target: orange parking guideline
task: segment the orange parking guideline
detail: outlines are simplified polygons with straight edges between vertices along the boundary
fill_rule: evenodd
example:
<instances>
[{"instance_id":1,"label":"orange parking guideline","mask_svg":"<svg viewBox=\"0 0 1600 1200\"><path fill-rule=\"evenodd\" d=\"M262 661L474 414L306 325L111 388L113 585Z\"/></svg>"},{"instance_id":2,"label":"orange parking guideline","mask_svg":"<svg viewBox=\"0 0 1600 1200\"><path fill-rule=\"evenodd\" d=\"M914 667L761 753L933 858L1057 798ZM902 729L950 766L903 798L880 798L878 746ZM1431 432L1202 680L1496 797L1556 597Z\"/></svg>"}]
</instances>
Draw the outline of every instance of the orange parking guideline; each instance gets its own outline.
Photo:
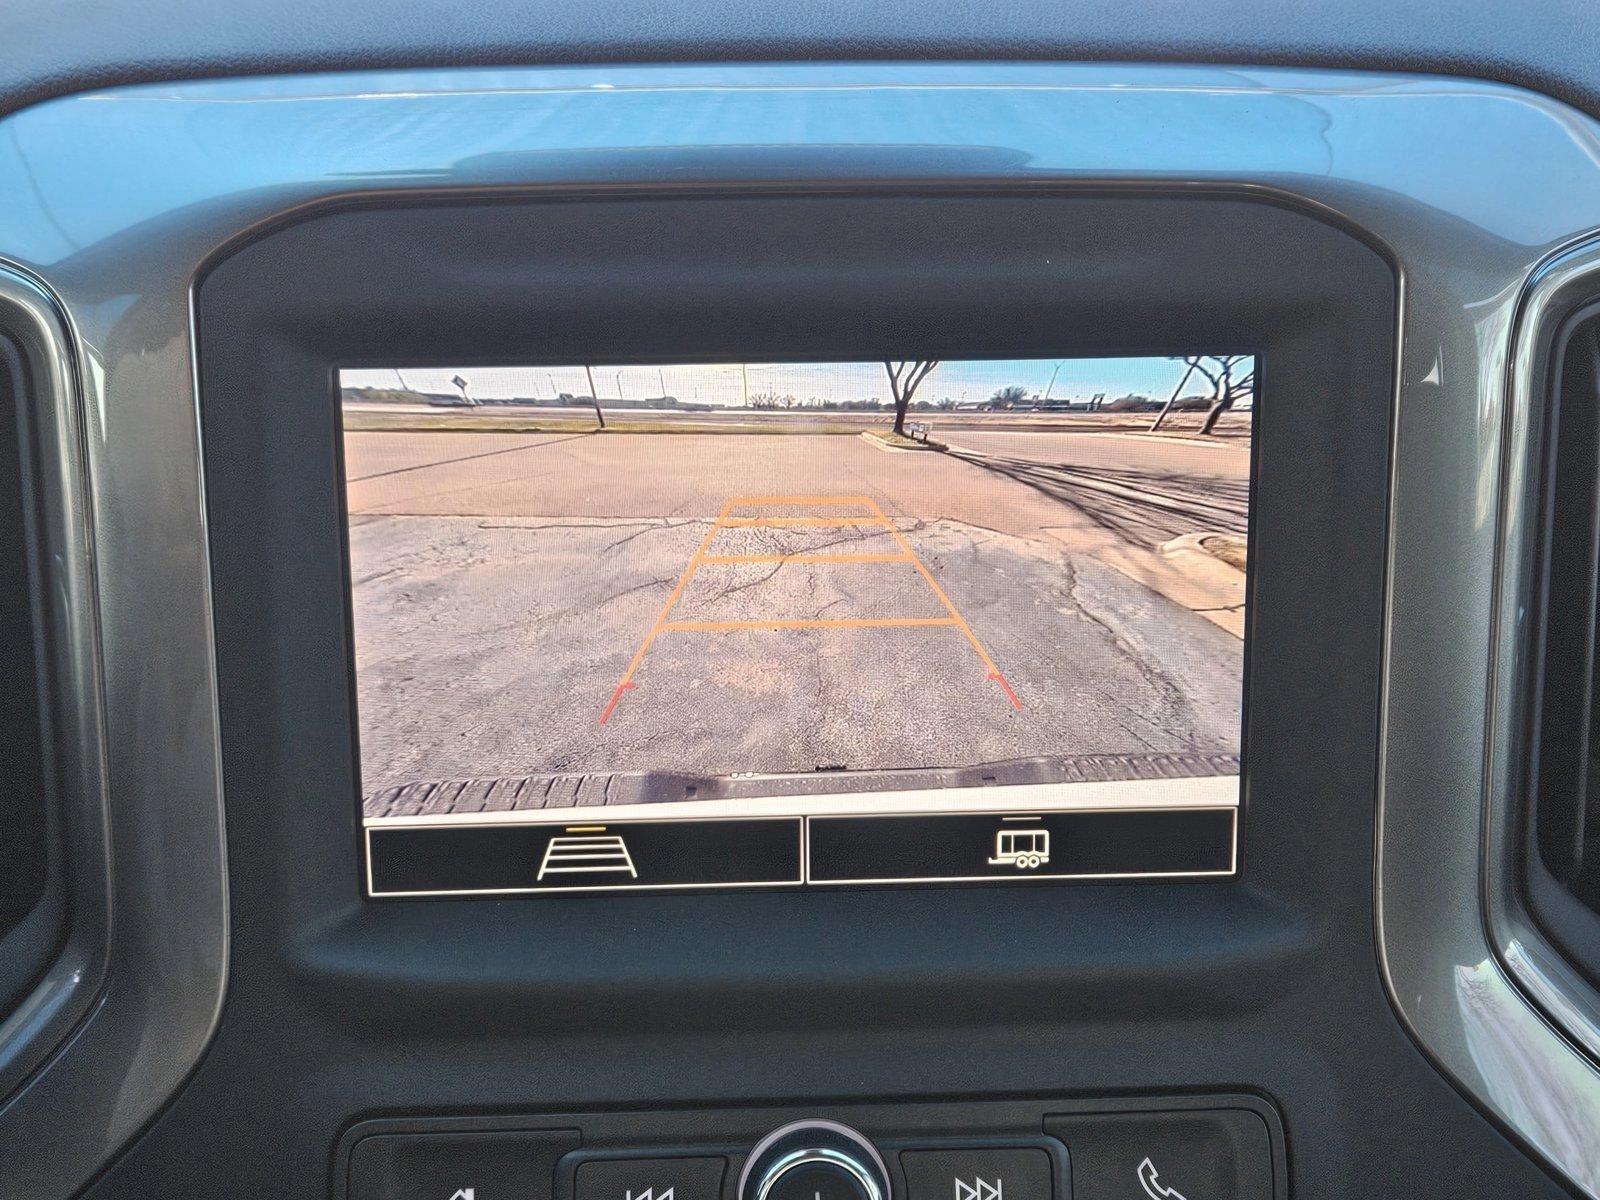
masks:
<instances>
[{"instance_id":1,"label":"orange parking guideline","mask_svg":"<svg viewBox=\"0 0 1600 1200\"><path fill-rule=\"evenodd\" d=\"M667 631L696 632L713 632L755 630L791 630L812 629L946 627L956 625L956 621L946 617L902 617L898 618L873 618L714 620L670 621L663 627Z\"/></svg>"},{"instance_id":2,"label":"orange parking guideline","mask_svg":"<svg viewBox=\"0 0 1600 1200\"><path fill-rule=\"evenodd\" d=\"M712 541L723 526L724 520L736 501L730 500L725 504L661 609L654 624L639 647L601 716L600 725L606 724L624 692L633 687L632 679L649 648L661 631L668 614L681 595L689 580L699 567Z\"/></svg>"},{"instance_id":3,"label":"orange parking guideline","mask_svg":"<svg viewBox=\"0 0 1600 1200\"><path fill-rule=\"evenodd\" d=\"M786 554L753 554L707 555L702 560L703 564L770 563L786 562L828 564L905 562L909 561L903 553L886 554L856 553L801 553Z\"/></svg>"},{"instance_id":4,"label":"orange parking guideline","mask_svg":"<svg viewBox=\"0 0 1600 1200\"><path fill-rule=\"evenodd\" d=\"M834 517L802 516L770 516L728 517L724 523L729 527L844 527L862 525L875 525L879 523L876 517L864 514L856 516Z\"/></svg>"},{"instance_id":5,"label":"orange parking guideline","mask_svg":"<svg viewBox=\"0 0 1600 1200\"><path fill-rule=\"evenodd\" d=\"M868 506L873 504L871 497L865 496L779 496L736 497L731 501L731 505L752 504L763 504L777 506L813 506L817 507Z\"/></svg>"},{"instance_id":6,"label":"orange parking guideline","mask_svg":"<svg viewBox=\"0 0 1600 1200\"><path fill-rule=\"evenodd\" d=\"M909 542L882 511L875 501L869 501L871 508L882 520L889 533L901 546L907 556L940 600L988 669L988 678L998 682L1015 709L1020 711L1022 706L1015 693L966 621L959 613L931 572L916 554Z\"/></svg>"},{"instance_id":7,"label":"orange parking guideline","mask_svg":"<svg viewBox=\"0 0 1600 1200\"><path fill-rule=\"evenodd\" d=\"M988 670L987 678L997 682L1014 708L1021 711L1021 702L969 625L907 540L872 497L784 496L740 496L727 500L661 609L600 716L600 725L606 724L624 693L634 687L632 680L655 639L663 632L718 632L822 629L958 627ZM742 620L668 620L669 614L700 567L705 564L780 563L786 562L833 563L911 563L944 606L948 617L914 617ZM882 526L900 546L901 554L806 553L734 555L710 555L708 549L720 530L735 527L843 527L862 525ZM778 517L731 517L732 508L749 505L837 507L851 505L871 508L871 514L836 518L808 516Z\"/></svg>"}]
</instances>

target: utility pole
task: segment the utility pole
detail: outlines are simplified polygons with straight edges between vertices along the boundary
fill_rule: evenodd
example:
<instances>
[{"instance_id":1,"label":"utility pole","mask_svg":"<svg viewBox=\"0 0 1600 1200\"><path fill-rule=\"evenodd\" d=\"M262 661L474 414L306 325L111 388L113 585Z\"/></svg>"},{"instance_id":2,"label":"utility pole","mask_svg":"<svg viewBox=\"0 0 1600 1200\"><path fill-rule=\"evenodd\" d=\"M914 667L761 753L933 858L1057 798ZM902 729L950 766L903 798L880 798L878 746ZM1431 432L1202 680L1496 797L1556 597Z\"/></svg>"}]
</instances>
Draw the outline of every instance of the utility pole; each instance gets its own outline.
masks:
<instances>
[{"instance_id":1,"label":"utility pole","mask_svg":"<svg viewBox=\"0 0 1600 1200\"><path fill-rule=\"evenodd\" d=\"M591 397L600 430L604 430L606 427L597 392L591 367L586 364L585 369L591 393Z\"/></svg>"},{"instance_id":2,"label":"utility pole","mask_svg":"<svg viewBox=\"0 0 1600 1200\"><path fill-rule=\"evenodd\" d=\"M1056 363L1042 400L1047 402L1050 398L1052 389L1058 373L1063 365L1065 360Z\"/></svg>"},{"instance_id":3,"label":"utility pole","mask_svg":"<svg viewBox=\"0 0 1600 1200\"><path fill-rule=\"evenodd\" d=\"M748 409L750 405L748 375L747 363L741 363L741 368L743 384L743 408Z\"/></svg>"}]
</instances>

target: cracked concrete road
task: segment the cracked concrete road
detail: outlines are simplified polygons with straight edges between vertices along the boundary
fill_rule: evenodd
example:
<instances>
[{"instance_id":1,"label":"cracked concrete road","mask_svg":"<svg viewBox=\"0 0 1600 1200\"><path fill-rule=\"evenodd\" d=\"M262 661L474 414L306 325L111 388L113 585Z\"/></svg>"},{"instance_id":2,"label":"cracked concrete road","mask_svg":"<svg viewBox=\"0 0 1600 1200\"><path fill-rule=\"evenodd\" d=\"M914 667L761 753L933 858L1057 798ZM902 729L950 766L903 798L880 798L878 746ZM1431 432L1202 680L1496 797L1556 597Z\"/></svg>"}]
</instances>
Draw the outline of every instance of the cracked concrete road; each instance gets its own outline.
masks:
<instances>
[{"instance_id":1,"label":"cracked concrete road","mask_svg":"<svg viewBox=\"0 0 1600 1200\"><path fill-rule=\"evenodd\" d=\"M1079 506L947 454L888 454L850 436L354 434L346 437L364 791L421 780L582 771L768 772L971 765L1039 755L1238 751L1242 648L1237 638L1109 564L1103 550L1116 533ZM731 495L869 496L891 519L1017 694L1015 708L958 626L671 629L656 636L606 723L599 719L667 599ZM674 622L945 620L949 611L935 592L883 525L723 527L708 548L712 556L821 554L823 561L703 563L671 610Z\"/></svg>"}]
</instances>

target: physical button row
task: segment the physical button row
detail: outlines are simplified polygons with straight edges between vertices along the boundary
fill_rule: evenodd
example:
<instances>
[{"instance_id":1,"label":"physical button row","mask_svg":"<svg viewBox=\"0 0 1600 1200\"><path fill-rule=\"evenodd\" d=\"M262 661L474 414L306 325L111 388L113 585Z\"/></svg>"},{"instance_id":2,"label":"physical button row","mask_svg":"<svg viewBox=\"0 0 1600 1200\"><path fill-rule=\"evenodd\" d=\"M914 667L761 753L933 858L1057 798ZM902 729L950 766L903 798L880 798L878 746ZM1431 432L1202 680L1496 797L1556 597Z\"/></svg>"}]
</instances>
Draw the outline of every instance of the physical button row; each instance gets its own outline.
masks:
<instances>
[{"instance_id":1,"label":"physical button row","mask_svg":"<svg viewBox=\"0 0 1600 1200\"><path fill-rule=\"evenodd\" d=\"M904 1151L899 1157L905 1180L907 1200L1052 1200L1055 1194L1051 1156L1043 1150L1031 1147L982 1148L977 1149ZM574 1200L722 1200L726 1160L720 1157L590 1159L578 1166ZM764 1200L870 1200L870 1194L848 1170L819 1157L782 1174L765 1193ZM480 1195L472 1200L494 1200Z\"/></svg>"},{"instance_id":2,"label":"physical button row","mask_svg":"<svg viewBox=\"0 0 1600 1200\"><path fill-rule=\"evenodd\" d=\"M1038 1144L920 1147L891 1142L905 1188L891 1187L877 1150L855 1131L843 1130L860 1149L843 1140L814 1136L819 1122L803 1122L805 1136L765 1141L745 1158L737 1200L1219 1200L1273 1200L1276 1169L1269 1130L1260 1115L1242 1108L1048 1116ZM729 1158L705 1153L650 1157L580 1150L581 1138L573 1131L372 1134L355 1142L350 1155L347 1187L341 1200L729 1200ZM571 1195L556 1182L571 1179Z\"/></svg>"},{"instance_id":3,"label":"physical button row","mask_svg":"<svg viewBox=\"0 0 1600 1200\"><path fill-rule=\"evenodd\" d=\"M576 1138L562 1134L483 1133L465 1134L379 1135L358 1141L351 1158L348 1200L552 1200L556 1159L575 1147ZM1051 1156L1041 1149L1020 1147L902 1152L900 1158L909 1200L1056 1200ZM631 1157L587 1158L577 1166L572 1200L722 1200L728 1159L718 1156ZM849 1173L817 1161L781 1173L763 1200L873 1200Z\"/></svg>"}]
</instances>

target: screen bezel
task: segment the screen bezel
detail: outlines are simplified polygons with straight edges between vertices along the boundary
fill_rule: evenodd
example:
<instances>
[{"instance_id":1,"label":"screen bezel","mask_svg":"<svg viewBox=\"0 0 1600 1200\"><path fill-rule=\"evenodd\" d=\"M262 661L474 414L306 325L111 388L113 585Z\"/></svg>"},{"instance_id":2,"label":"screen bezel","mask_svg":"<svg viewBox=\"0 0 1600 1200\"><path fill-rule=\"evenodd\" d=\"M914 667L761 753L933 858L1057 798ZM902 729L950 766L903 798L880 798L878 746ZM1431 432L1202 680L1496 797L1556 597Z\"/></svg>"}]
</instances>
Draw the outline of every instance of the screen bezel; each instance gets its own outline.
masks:
<instances>
[{"instance_id":1,"label":"screen bezel","mask_svg":"<svg viewBox=\"0 0 1600 1200\"><path fill-rule=\"evenodd\" d=\"M1286 938L1296 895L1327 883L1372 848L1332 836L1348 806L1373 810L1396 282L1389 262L1366 243L1316 217L1255 196L996 188L865 188L656 195L632 192L321 209L237 247L211 270L196 298L228 826L235 870L262 884L310 939L306 954L360 952L403 962L423 940L440 947L388 980L403 990L447 977L469 993L492 984L467 962L495 954L495 974L561 1011L575 972L625 1007L624 982L646 969L716 990L707 947L731 936L756 946L750 971L836 973L820 953L866 923L884 928L1007 927L1052 989L1075 975L1089 932L1065 933L1074 912L1132 930L1152 971L1178 962L1186 928L1227 928L1240 945ZM369 902L362 894L348 599L334 373L339 366L523 361L660 355L635 334L682 338L673 320L713 318L727 345L697 344L694 357L803 357L748 328L747 288L810 256L784 306L882 299L855 285L873 246L823 236L843 223L877 232L882 256L908 222L944 204L964 206L967 237L930 247L916 271L953 281L959 304L850 323L851 338L831 338L827 357L864 357L910 341L904 333L984 310L991 355L1046 344L1080 356L1236 351L1258 357L1262 402L1256 415L1238 876L1202 887L1145 880L1108 884L520 897L495 904L488 924L481 899ZM695 304L673 310L642 301L595 309L595 288L623 259L633 273L693 284ZM1072 343L1043 339L1030 312L1041 270L1053 281L1051 321L1071 320ZM539 325L531 300L557 276L573 318ZM622 939L597 951L594 923L613 929L672 929L690 941ZM910 982L919 955L907 945L866 975ZM607 355L594 330L623 321L631 329L626 354ZM564 250L548 236L555 217L584 234ZM685 272L685 255L719 252L718 271ZM944 338L938 349L982 358L980 346ZM902 1003L940 1016L932 995L917 993ZM757 1007L728 1019L765 1020Z\"/></svg>"}]
</instances>

